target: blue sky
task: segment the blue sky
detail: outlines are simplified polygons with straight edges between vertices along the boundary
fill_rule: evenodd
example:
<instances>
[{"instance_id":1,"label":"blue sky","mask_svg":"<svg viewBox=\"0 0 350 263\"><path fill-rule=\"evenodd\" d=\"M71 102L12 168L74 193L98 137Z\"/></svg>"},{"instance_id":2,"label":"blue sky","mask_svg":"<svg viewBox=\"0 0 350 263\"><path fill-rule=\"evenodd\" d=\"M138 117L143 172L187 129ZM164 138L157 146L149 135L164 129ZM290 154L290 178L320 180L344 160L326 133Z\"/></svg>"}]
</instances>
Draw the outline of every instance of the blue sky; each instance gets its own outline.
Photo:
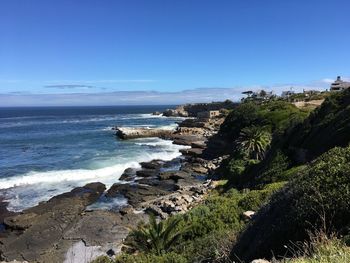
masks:
<instances>
[{"instance_id":1,"label":"blue sky","mask_svg":"<svg viewBox=\"0 0 350 263\"><path fill-rule=\"evenodd\" d=\"M292 85L295 89L308 88L328 88L330 79L340 75L349 78L350 44L350 2L346 0L292 0L288 1L274 0L125 0L73 0L48 1L40 0L0 0L0 106L59 105L160 104L216 100L228 98L237 99L241 91L248 88L266 88L278 92Z\"/></svg>"}]
</instances>

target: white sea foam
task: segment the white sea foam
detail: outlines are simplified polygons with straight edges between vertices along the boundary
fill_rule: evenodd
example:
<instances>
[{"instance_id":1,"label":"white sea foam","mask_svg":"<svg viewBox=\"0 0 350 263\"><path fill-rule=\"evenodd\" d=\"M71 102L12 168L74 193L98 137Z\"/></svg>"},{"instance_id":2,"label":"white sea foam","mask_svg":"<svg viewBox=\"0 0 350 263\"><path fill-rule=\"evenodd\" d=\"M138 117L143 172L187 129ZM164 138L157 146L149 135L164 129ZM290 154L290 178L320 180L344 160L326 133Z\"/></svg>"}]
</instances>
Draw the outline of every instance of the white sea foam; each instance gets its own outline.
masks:
<instances>
[{"instance_id":1,"label":"white sea foam","mask_svg":"<svg viewBox=\"0 0 350 263\"><path fill-rule=\"evenodd\" d=\"M123 172L127 168L140 168L139 163L155 159L170 160L181 155L179 150L186 147L184 146L175 145L170 141L154 138L146 139L142 140L135 140L135 144L143 145L156 146L160 149L154 152L145 152L141 155L133 156L121 163L117 163L109 166L97 169L85 169L63 170L58 170L43 172L31 172L21 175L0 179L0 189L5 189L5 199L9 202L8 209L12 211L20 211L26 208L33 206L42 201L47 200L53 196L70 190L75 187L84 185L90 182L102 182L108 187L117 182Z\"/></svg>"},{"instance_id":2,"label":"white sea foam","mask_svg":"<svg viewBox=\"0 0 350 263\"><path fill-rule=\"evenodd\" d=\"M0 128L6 128L19 127L37 125L42 125L65 124L73 124L84 123L95 122L116 121L121 120L138 119L167 118L150 114L116 114L114 115L87 115L82 117L76 118L72 118L66 119L55 116L55 118L50 120L41 120L34 117L30 117L26 118L24 117L16 118L18 117L10 118L6 118L0 119L0 124ZM5 120L5 122L1 121L1 120ZM12 121L15 120L15 122Z\"/></svg>"}]
</instances>

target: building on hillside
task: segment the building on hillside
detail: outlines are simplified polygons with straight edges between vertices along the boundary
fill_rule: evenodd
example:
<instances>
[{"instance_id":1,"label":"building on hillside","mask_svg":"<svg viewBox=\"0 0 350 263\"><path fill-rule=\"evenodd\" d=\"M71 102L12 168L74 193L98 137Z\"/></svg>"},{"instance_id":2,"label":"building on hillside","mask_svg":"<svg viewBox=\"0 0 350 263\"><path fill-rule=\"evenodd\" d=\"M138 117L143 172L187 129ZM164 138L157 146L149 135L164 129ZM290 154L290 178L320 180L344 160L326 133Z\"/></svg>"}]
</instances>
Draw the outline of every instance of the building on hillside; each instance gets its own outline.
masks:
<instances>
[{"instance_id":1,"label":"building on hillside","mask_svg":"<svg viewBox=\"0 0 350 263\"><path fill-rule=\"evenodd\" d=\"M245 101L263 101L271 99L275 97L275 96L273 93L273 91L268 92L264 90L253 91L255 92L248 90L250 91L245 91L241 93L248 96L247 97L240 100Z\"/></svg>"},{"instance_id":2,"label":"building on hillside","mask_svg":"<svg viewBox=\"0 0 350 263\"><path fill-rule=\"evenodd\" d=\"M260 91L252 92L254 93L250 96L254 99L257 100L268 100L274 97L274 95L272 91L268 92L264 90L258 90Z\"/></svg>"},{"instance_id":3,"label":"building on hillside","mask_svg":"<svg viewBox=\"0 0 350 263\"><path fill-rule=\"evenodd\" d=\"M317 95L321 93L321 91L315 90L307 90L303 89L303 94L307 97L309 97L313 95Z\"/></svg>"},{"instance_id":4,"label":"building on hillside","mask_svg":"<svg viewBox=\"0 0 350 263\"><path fill-rule=\"evenodd\" d=\"M291 89L292 90L284 91L282 92L281 97L284 98L288 98L296 93Z\"/></svg>"},{"instance_id":5,"label":"building on hillside","mask_svg":"<svg viewBox=\"0 0 350 263\"><path fill-rule=\"evenodd\" d=\"M346 89L350 88L350 82L344 81L342 80L340 76L338 76L336 80L331 84L330 90L333 91L342 91Z\"/></svg>"},{"instance_id":6,"label":"building on hillside","mask_svg":"<svg viewBox=\"0 0 350 263\"><path fill-rule=\"evenodd\" d=\"M220 111L216 110L212 110L214 111L205 111L197 113L197 117L200 118L212 118L220 116Z\"/></svg>"}]
</instances>

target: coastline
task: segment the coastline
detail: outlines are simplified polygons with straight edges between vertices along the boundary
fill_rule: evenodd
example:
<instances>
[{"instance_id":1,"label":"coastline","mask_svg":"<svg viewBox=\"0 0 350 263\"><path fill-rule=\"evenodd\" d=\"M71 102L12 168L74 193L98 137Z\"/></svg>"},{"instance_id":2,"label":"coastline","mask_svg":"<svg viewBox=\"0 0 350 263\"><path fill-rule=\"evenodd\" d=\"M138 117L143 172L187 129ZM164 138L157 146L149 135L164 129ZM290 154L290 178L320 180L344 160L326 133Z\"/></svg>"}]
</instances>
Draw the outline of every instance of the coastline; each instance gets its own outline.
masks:
<instances>
[{"instance_id":1,"label":"coastline","mask_svg":"<svg viewBox=\"0 0 350 263\"><path fill-rule=\"evenodd\" d=\"M193 119L189 122L186 118L175 132L162 133L155 137L170 140L175 144L188 146L181 151L181 157L168 161L156 160L140 163L141 169L127 168L121 176L122 183L116 183L109 188L102 191L96 190L106 186L99 183L95 183L73 189L72 191L52 198L48 201L6 218L4 221L6 228L0 249L4 260L19 259L17 254L20 250L22 259L32 261L44 261L48 257L57 261L53 262L78 262L81 256L86 257L86 253L90 253L94 257L108 253L118 253L122 248L122 242L131 228L135 227L141 221L147 221L147 213L153 213L165 219L170 215L184 212L200 201L213 186L212 182L206 180L206 175L212 172L223 159L206 161L201 156L206 147L206 142L217 130L218 125L204 127L202 119ZM128 199L128 204L118 211L98 210L89 210L88 206L98 201L102 197L113 198L123 196ZM42 235L33 235L33 229L43 229L47 234L46 238ZM49 229L51 225L55 231L60 228L60 235L54 236ZM85 254L81 255L82 248L81 241L83 241ZM69 220L64 217L67 213L71 214ZM30 240L31 246L23 247ZM70 206L62 206L69 200ZM57 220L53 227L52 223ZM59 219L56 215L61 215Z\"/></svg>"}]
</instances>

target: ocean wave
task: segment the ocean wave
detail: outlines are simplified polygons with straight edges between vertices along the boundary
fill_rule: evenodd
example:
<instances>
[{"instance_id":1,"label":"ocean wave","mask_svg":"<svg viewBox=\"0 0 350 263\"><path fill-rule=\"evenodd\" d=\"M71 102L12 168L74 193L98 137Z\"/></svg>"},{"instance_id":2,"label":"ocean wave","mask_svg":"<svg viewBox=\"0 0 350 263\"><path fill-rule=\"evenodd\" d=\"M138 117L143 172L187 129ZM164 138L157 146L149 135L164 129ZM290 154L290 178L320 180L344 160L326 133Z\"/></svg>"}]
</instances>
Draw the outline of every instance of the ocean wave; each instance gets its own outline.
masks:
<instances>
[{"instance_id":1,"label":"ocean wave","mask_svg":"<svg viewBox=\"0 0 350 263\"><path fill-rule=\"evenodd\" d=\"M80 123L99 122L112 121L127 120L146 119L163 118L158 116L150 114L117 114L115 115L88 115L83 117L68 119L63 118L65 117L55 116L51 116L52 119L48 119L51 117L49 116L45 116L48 120L35 120L35 118L27 118L33 120L23 121L17 121L15 120L26 119L25 117L3 118L8 119L4 122L0 118L0 128L4 128L23 127L37 125L43 125L66 124L76 124ZM12 119L16 121L16 122L7 121ZM166 118L168 117L163 117Z\"/></svg>"},{"instance_id":2,"label":"ocean wave","mask_svg":"<svg viewBox=\"0 0 350 263\"><path fill-rule=\"evenodd\" d=\"M159 147L158 151L152 152L146 152L137 156L130 157L128 161L97 169L90 169L57 170L42 172L31 172L21 175L0 179L0 189L5 192L5 200L9 202L8 209L12 211L20 211L24 209L35 205L42 201L46 201L53 196L70 190L75 187L84 185L91 182L102 182L109 188L113 183L118 182L121 175L126 168L140 168L140 162L150 161L154 159L161 159L166 161L171 160L180 156L179 150L185 147L183 146L175 145L170 141L154 138L152 140L136 141L142 145L153 145Z\"/></svg>"}]
</instances>

